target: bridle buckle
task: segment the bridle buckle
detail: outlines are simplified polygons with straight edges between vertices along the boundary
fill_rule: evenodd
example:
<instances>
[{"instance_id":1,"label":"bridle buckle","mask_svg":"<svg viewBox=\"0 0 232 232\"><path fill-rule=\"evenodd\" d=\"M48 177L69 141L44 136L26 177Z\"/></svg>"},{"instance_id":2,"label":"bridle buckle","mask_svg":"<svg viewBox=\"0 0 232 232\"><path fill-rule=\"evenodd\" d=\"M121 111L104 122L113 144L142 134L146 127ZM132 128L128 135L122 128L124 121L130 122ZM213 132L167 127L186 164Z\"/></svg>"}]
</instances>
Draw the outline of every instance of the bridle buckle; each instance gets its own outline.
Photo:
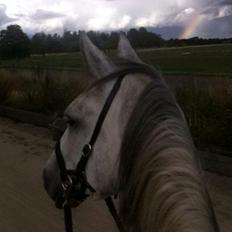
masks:
<instances>
[{"instance_id":1,"label":"bridle buckle","mask_svg":"<svg viewBox=\"0 0 232 232\"><path fill-rule=\"evenodd\" d=\"M89 144L85 144L82 150L82 155L86 157L87 157L91 154L92 150L92 146Z\"/></svg>"},{"instance_id":2,"label":"bridle buckle","mask_svg":"<svg viewBox=\"0 0 232 232\"><path fill-rule=\"evenodd\" d=\"M72 187L73 182L72 178L68 175L67 174L67 179L63 182L62 183L62 187L65 193L66 192Z\"/></svg>"}]
</instances>

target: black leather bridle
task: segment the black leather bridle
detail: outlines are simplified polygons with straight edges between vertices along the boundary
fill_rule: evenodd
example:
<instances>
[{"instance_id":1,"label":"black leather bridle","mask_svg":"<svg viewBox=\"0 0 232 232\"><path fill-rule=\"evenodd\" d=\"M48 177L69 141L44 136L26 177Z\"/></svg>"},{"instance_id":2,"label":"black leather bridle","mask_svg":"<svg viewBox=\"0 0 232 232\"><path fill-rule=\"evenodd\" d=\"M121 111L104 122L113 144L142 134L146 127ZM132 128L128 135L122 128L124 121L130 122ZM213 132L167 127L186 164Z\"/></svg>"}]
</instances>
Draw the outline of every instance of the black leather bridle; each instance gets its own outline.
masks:
<instances>
[{"instance_id":1,"label":"black leather bridle","mask_svg":"<svg viewBox=\"0 0 232 232\"><path fill-rule=\"evenodd\" d=\"M60 175L62 183L56 202L56 207L60 209L64 209L65 220L65 224L66 232L73 232L72 223L71 206L76 205L82 202L88 197L87 190L91 192L95 192L94 188L89 185L87 181L85 171L87 163L92 153L93 148L99 134L105 118L112 103L117 93L120 88L122 80L127 74L136 73L145 73L150 75L155 73L152 69L146 65L140 64L130 64L130 67L111 74L105 78L117 79L108 96L106 100L99 116L93 132L91 137L88 143L83 146L82 150L82 154L80 159L75 170L70 170L66 169L65 162L61 151L60 144L60 140L58 140L55 147L55 151L56 157L60 171ZM123 231L123 227L116 210L113 201L111 197L107 197L105 201L120 231Z\"/></svg>"}]
</instances>

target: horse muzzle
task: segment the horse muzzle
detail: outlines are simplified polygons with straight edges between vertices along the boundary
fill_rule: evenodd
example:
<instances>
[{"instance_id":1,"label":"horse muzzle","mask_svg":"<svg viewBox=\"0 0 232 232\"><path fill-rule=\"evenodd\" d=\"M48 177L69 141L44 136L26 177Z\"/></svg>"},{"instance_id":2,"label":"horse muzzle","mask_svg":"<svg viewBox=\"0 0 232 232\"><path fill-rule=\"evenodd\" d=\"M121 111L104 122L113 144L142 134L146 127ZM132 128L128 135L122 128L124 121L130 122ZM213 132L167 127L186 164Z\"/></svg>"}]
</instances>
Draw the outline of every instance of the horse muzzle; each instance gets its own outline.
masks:
<instances>
[{"instance_id":1,"label":"horse muzzle","mask_svg":"<svg viewBox=\"0 0 232 232\"><path fill-rule=\"evenodd\" d=\"M66 177L68 177L66 181L62 183L56 198L56 207L60 209L64 208L64 205L67 204L72 208L76 207L86 199L89 195L90 194L86 194L86 189L85 182L82 181L82 178L78 178L78 176L74 175L69 175Z\"/></svg>"}]
</instances>

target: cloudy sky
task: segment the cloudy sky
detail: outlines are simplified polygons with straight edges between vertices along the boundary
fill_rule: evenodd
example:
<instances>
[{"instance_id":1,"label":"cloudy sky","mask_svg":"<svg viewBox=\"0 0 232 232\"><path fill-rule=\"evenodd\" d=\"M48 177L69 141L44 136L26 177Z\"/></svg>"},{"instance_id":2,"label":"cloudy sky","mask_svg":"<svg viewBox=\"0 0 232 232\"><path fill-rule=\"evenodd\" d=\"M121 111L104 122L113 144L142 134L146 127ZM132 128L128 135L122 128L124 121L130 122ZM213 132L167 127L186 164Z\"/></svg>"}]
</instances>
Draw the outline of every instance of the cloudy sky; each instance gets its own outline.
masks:
<instances>
[{"instance_id":1,"label":"cloudy sky","mask_svg":"<svg viewBox=\"0 0 232 232\"><path fill-rule=\"evenodd\" d=\"M165 37L190 37L194 36L209 37L232 37L232 0L141 0L50 0L0 0L0 28L4 28L10 24L18 24L22 26L23 30L30 34L41 31L52 33L56 32L61 33L64 29L69 30L77 30L81 29L90 30L118 30L138 26L142 26L151 27L161 33L166 33Z\"/></svg>"}]
</instances>

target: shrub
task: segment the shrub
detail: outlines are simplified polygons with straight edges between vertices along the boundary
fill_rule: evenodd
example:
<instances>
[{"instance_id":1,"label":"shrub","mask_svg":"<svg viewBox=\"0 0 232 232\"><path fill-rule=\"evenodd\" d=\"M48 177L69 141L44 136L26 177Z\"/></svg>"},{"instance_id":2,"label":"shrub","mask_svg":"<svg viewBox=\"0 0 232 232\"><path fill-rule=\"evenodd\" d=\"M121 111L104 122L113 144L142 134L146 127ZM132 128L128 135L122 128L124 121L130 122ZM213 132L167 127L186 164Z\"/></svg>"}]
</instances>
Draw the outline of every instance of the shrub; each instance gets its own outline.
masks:
<instances>
[{"instance_id":1,"label":"shrub","mask_svg":"<svg viewBox=\"0 0 232 232\"><path fill-rule=\"evenodd\" d=\"M189 89L179 89L177 92L177 99L180 105L184 112L190 127L192 134L197 145L202 148L209 147L214 148L218 147L222 147L227 150L232 151L232 96L228 95L222 99L214 95L210 95L208 91L203 90Z\"/></svg>"},{"instance_id":2,"label":"shrub","mask_svg":"<svg viewBox=\"0 0 232 232\"><path fill-rule=\"evenodd\" d=\"M1 70L0 73L0 103L3 104L9 100L9 98L14 88L14 80L7 71L3 70Z\"/></svg>"},{"instance_id":3,"label":"shrub","mask_svg":"<svg viewBox=\"0 0 232 232\"><path fill-rule=\"evenodd\" d=\"M33 75L30 77L21 77L21 86L20 91L23 97L23 103L20 104L24 109L51 114L63 111L69 103L83 91L87 85L87 81L81 80L70 80L68 77L56 78L49 74L48 70L44 70L39 67L35 67L33 70Z\"/></svg>"},{"instance_id":4,"label":"shrub","mask_svg":"<svg viewBox=\"0 0 232 232\"><path fill-rule=\"evenodd\" d=\"M24 33L19 25L9 25L5 30L1 30L0 33L0 57L3 59L19 58L23 58L29 56L30 54L30 41L27 35Z\"/></svg>"}]
</instances>

